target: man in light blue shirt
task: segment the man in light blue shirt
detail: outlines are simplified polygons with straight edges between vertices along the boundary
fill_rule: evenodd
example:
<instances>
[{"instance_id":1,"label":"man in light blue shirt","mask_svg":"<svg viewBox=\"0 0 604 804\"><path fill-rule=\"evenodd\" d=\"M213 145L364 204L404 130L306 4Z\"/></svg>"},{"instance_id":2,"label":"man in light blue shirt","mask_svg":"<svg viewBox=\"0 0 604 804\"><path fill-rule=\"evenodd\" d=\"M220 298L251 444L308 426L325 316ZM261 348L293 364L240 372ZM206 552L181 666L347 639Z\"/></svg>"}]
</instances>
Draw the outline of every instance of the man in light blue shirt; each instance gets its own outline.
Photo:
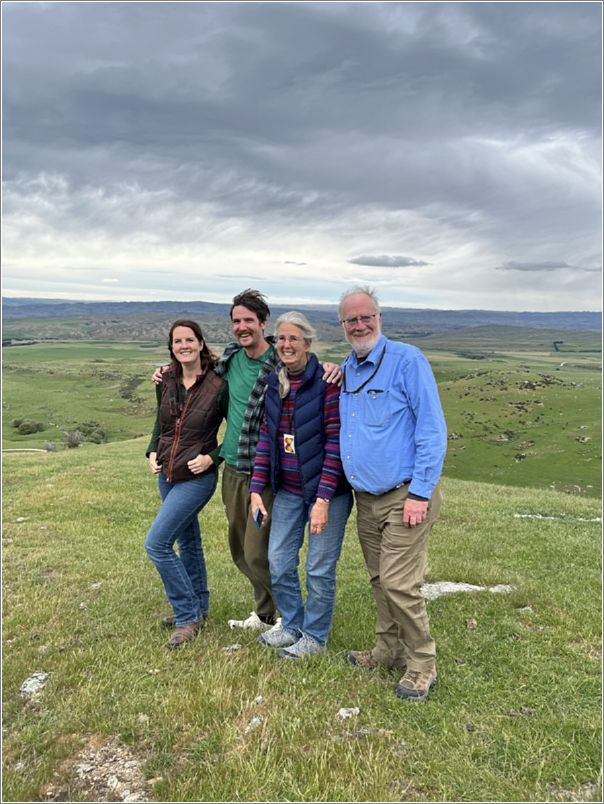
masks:
<instances>
[{"instance_id":1,"label":"man in light blue shirt","mask_svg":"<svg viewBox=\"0 0 604 804\"><path fill-rule=\"evenodd\" d=\"M438 516L442 499L438 483L445 455L447 442L446 425L435 380L429 363L417 347L385 339L381 331L381 312L375 292L367 287L354 287L342 296L339 311L345 336L353 349L343 366L343 384L340 398L341 458L347 478L355 491L359 539L369 573L377 606L376 647L371 651L350 651L347 656L348 663L370 668L383 664L407 670L396 687L396 694L403 699L424 701L436 680L436 651L430 632L425 603L420 591L425 573L429 532Z\"/></svg>"}]
</instances>

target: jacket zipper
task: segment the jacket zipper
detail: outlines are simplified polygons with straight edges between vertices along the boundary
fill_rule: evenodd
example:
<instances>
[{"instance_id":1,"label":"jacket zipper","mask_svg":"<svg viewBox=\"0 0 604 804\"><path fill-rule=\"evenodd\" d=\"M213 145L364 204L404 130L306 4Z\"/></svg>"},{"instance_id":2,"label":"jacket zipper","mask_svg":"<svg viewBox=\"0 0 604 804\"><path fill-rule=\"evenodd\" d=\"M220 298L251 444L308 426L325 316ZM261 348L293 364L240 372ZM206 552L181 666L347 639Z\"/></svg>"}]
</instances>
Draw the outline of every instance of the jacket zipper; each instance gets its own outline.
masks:
<instances>
[{"instance_id":1,"label":"jacket zipper","mask_svg":"<svg viewBox=\"0 0 604 804\"><path fill-rule=\"evenodd\" d=\"M184 407L180 417L178 418L176 422L174 439L170 453L168 465L168 476L167 478L168 482L172 482L172 475L174 462L179 443L182 425L185 415L193 394L189 393Z\"/></svg>"}]
</instances>

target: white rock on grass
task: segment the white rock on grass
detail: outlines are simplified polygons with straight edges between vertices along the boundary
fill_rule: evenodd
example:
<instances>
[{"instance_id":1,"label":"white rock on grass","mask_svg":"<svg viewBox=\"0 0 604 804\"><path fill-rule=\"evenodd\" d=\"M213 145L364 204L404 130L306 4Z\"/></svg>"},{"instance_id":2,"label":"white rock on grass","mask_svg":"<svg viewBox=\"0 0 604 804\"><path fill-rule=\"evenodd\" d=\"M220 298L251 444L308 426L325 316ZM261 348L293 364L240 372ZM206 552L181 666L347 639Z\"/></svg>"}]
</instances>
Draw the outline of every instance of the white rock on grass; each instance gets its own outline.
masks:
<instances>
[{"instance_id":1,"label":"white rock on grass","mask_svg":"<svg viewBox=\"0 0 604 804\"><path fill-rule=\"evenodd\" d=\"M443 595L461 592L468 592L483 591L485 587L459 582L455 582L441 581L439 582L423 584L420 591L424 598L428 600L435 599Z\"/></svg>"},{"instance_id":2,"label":"white rock on grass","mask_svg":"<svg viewBox=\"0 0 604 804\"><path fill-rule=\"evenodd\" d=\"M543 520L575 521L593 523L601 523L601 517L587 518L570 516L552 515L544 515L537 513L514 513L514 518L519 518Z\"/></svg>"},{"instance_id":3,"label":"white rock on grass","mask_svg":"<svg viewBox=\"0 0 604 804\"><path fill-rule=\"evenodd\" d=\"M25 698L30 699L38 697L41 693L49 678L49 674L45 672L35 672L23 682L20 688L20 694Z\"/></svg>"},{"instance_id":4,"label":"white rock on grass","mask_svg":"<svg viewBox=\"0 0 604 804\"><path fill-rule=\"evenodd\" d=\"M471 592L488 591L492 593L509 593L514 590L512 586L503 584L487 587L461 582L455 582L441 581L439 582L423 584L420 591L425 599L432 600L444 595L462 592Z\"/></svg>"},{"instance_id":5,"label":"white rock on grass","mask_svg":"<svg viewBox=\"0 0 604 804\"><path fill-rule=\"evenodd\" d=\"M237 652L242 649L242 645L238 643L236 643L223 647L221 651L228 654L232 653Z\"/></svg>"},{"instance_id":6,"label":"white rock on grass","mask_svg":"<svg viewBox=\"0 0 604 804\"><path fill-rule=\"evenodd\" d=\"M244 734L247 734L252 731L259 727L263 722L263 718L260 716L253 716L247 725L244 730Z\"/></svg>"},{"instance_id":7,"label":"white rock on grass","mask_svg":"<svg viewBox=\"0 0 604 804\"><path fill-rule=\"evenodd\" d=\"M353 707L349 708L340 708L337 714L340 719L344 720L360 714L361 710L359 707Z\"/></svg>"}]
</instances>

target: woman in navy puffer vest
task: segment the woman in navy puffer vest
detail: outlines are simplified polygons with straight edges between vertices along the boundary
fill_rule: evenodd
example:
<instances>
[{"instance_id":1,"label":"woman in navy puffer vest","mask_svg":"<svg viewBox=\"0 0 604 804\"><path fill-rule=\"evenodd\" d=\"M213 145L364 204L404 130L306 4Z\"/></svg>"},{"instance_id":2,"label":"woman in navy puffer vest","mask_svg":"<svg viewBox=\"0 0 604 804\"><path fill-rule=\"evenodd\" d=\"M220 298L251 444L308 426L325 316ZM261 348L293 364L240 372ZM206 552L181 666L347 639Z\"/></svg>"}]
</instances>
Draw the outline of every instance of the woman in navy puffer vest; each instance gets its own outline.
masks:
<instances>
[{"instance_id":1,"label":"woman in navy puffer vest","mask_svg":"<svg viewBox=\"0 0 604 804\"><path fill-rule=\"evenodd\" d=\"M265 414L256 451L255 465L250 485L252 516L259 518L267 516L260 494L269 483L275 495L271 517L269 560L273 592L281 617L275 626L258 637L261 644L278 649L281 658L298 658L323 651L331 628L335 598L336 565L340 555L346 522L352 507L352 494L342 469L339 444L339 387L322 381L323 369L310 349L315 332L305 317L296 311L281 315L276 323L276 345L281 364L268 379L265 403ZM310 527L306 566L306 605L303 601L298 572L299 557L307 522Z\"/></svg>"}]
</instances>

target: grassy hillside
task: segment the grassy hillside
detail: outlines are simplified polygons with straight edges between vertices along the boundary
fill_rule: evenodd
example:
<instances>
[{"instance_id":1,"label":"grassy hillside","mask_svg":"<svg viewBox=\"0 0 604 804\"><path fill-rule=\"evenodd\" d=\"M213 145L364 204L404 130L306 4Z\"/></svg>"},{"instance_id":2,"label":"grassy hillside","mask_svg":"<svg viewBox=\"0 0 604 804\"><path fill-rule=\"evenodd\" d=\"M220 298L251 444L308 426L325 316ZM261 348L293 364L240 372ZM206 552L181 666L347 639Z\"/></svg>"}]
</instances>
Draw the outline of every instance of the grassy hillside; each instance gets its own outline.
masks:
<instances>
[{"instance_id":1,"label":"grassy hillside","mask_svg":"<svg viewBox=\"0 0 604 804\"><path fill-rule=\"evenodd\" d=\"M398 677L384 670L371 674L344 664L345 650L372 646L375 608L351 517L339 570L335 622L327 654L301 664L283 663L256 643L254 634L229 631L226 619L245 616L253 607L248 584L229 561L222 505L217 493L201 517L212 594L210 623L198 639L177 654L166 651L158 617L167 610L160 582L141 545L158 506L158 494L144 459L144 438L54 453L4 454L3 800L116 800L115 788L101 788L102 763L112 771L139 772L140 800L177 801L601 801L601 600L600 501L565 494L444 478L445 506L430 545L430 580L463 581L484 586L510 584L511 594L480 592L444 596L427 603L438 651L439 684L425 705L399 701L392 692ZM50 674L37 700L23 699L19 686L36 671ZM360 713L344 721L337 716L341 707L359 707ZM242 645L238 651L224 652L233 642Z\"/></svg>"},{"instance_id":2,"label":"grassy hillside","mask_svg":"<svg viewBox=\"0 0 604 804\"><path fill-rule=\"evenodd\" d=\"M601 496L601 401L599 357L585 352L569 357L535 349L526 352L506 351L503 347L495 354L480 359L464 356L462 348L451 343L448 349L427 350L438 382L449 431L449 448L444 471L448 477L561 490L580 496ZM73 341L22 346L4 350L3 444L5 448L40 448L50 441L62 448L64 431L72 431L84 422L97 422L111 442L150 434L155 412L155 391L149 380L154 367L166 360L166 345L156 342L99 342ZM317 343L317 352L322 358L340 362L348 352L345 344ZM26 417L41 423L45 430L28 435L20 435L12 422Z\"/></svg>"}]
</instances>

